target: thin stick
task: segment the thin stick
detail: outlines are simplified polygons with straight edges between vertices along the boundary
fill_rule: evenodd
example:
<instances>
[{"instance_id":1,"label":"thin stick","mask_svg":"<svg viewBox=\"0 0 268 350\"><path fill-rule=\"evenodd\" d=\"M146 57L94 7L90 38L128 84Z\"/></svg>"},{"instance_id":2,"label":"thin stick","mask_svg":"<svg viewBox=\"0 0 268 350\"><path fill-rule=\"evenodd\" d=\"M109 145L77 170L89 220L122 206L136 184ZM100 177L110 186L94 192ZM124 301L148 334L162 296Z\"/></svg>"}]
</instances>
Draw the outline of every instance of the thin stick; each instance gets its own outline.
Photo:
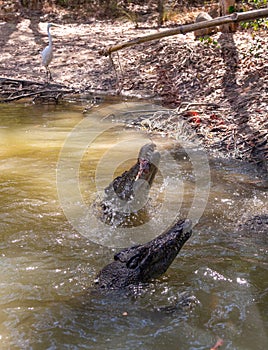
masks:
<instances>
[{"instance_id":1,"label":"thin stick","mask_svg":"<svg viewBox=\"0 0 268 350\"><path fill-rule=\"evenodd\" d=\"M112 66L115 72L116 79L116 83L118 91L119 95L120 94L122 89L120 85L119 77L115 64L113 60L112 55L109 55L109 58ZM118 55L118 59L119 61L119 57ZM120 68L120 65L119 66Z\"/></svg>"}]
</instances>

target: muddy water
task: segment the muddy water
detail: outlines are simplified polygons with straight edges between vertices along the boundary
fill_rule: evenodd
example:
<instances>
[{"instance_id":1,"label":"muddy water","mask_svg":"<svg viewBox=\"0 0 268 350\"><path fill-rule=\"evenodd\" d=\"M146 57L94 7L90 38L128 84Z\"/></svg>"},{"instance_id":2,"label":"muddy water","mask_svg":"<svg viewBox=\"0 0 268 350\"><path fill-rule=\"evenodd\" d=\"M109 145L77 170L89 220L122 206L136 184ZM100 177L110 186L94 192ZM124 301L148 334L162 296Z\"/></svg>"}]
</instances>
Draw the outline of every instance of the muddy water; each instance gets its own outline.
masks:
<instances>
[{"instance_id":1,"label":"muddy water","mask_svg":"<svg viewBox=\"0 0 268 350\"><path fill-rule=\"evenodd\" d=\"M97 108L83 117L80 106L42 107L18 105L1 106L0 115L0 235L1 270L0 331L1 349L210 349L220 337L224 342L223 349L265 349L268 343L267 330L267 232L236 230L240 223L257 214L267 214L267 186L258 179L258 173L250 166L220 159L208 159L206 154L199 146L179 137L177 142L158 136L151 136L161 153L160 171L151 190L148 204L148 218L145 224L132 228L115 228L99 223L92 212L91 204L113 177L132 165L141 145L149 141L148 135L125 127L118 121L126 110L148 110L152 108L135 103ZM112 259L116 247L147 241L165 229L174 219L179 211L182 216L191 218L194 223L193 235L165 275L161 279L130 295L119 293L112 295L101 295L89 289L98 270Z\"/></svg>"}]
</instances>

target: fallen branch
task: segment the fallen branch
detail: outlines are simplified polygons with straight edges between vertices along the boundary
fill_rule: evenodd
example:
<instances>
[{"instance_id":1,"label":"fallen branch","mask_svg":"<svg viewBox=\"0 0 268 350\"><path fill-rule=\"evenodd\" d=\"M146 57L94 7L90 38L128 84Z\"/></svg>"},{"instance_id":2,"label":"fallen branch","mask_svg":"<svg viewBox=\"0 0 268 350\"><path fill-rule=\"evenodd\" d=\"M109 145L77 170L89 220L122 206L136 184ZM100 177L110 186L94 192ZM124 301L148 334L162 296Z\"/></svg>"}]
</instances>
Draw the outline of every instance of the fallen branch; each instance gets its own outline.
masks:
<instances>
[{"instance_id":1,"label":"fallen branch","mask_svg":"<svg viewBox=\"0 0 268 350\"><path fill-rule=\"evenodd\" d=\"M29 86L33 85L42 86L48 86L52 88L66 88L66 86L60 84L54 83L43 83L35 81L26 80L9 78L7 77L0 77L0 85L7 85L12 84L14 85L19 84L23 86Z\"/></svg>"},{"instance_id":2,"label":"fallen branch","mask_svg":"<svg viewBox=\"0 0 268 350\"><path fill-rule=\"evenodd\" d=\"M201 29L207 28L214 27L225 24L234 22L238 22L251 20L259 18L268 17L268 8L264 8L256 10L238 13L234 13L230 15L220 17L207 21L199 22L191 24L186 25L182 25L174 29L165 30L161 32L159 32L141 37L109 47L99 51L99 54L102 55L107 56L116 51L132 46L140 44L146 42L160 39L167 36L171 36L179 34L184 34Z\"/></svg>"},{"instance_id":3,"label":"fallen branch","mask_svg":"<svg viewBox=\"0 0 268 350\"><path fill-rule=\"evenodd\" d=\"M25 94L23 94L7 98L0 101L1 102L9 102L14 101L25 98L31 97L37 95L43 95L47 94L48 95L54 93L62 94L63 93L69 93L72 91L68 90L41 90L39 91L32 92Z\"/></svg>"},{"instance_id":4,"label":"fallen branch","mask_svg":"<svg viewBox=\"0 0 268 350\"><path fill-rule=\"evenodd\" d=\"M13 84L30 85L37 85L41 86L45 84L42 83L33 81L19 79L15 79L3 77L0 77L0 83L1 85L8 84Z\"/></svg>"}]
</instances>

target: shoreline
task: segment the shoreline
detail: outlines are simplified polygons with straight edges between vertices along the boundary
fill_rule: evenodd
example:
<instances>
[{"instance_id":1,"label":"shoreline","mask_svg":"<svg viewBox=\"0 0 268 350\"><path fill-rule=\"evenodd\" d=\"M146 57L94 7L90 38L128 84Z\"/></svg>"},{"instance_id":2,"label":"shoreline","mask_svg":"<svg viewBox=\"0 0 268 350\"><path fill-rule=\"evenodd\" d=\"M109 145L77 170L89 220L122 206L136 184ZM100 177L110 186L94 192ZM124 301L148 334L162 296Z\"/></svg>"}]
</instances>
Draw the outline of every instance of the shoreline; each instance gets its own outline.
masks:
<instances>
[{"instance_id":1,"label":"shoreline","mask_svg":"<svg viewBox=\"0 0 268 350\"><path fill-rule=\"evenodd\" d=\"M168 133L176 132L178 119L194 130L200 137L201 142L208 148L221 150L227 157L245 160L257 164L259 168L267 172L268 144L268 66L267 57L268 47L267 32L263 31L252 33L248 31L239 31L233 34L218 33L203 41L195 40L193 33L166 38L119 51L110 58L102 57L98 53L103 47L154 32L155 28L134 29L133 23L123 21L111 22L95 21L89 24L65 24L55 28L52 33L54 46L54 58L50 66L54 80L51 84L45 84L45 71L40 66L40 51L47 45L46 23L40 22L40 17L24 18L16 22L2 22L0 27L4 30L3 49L0 65L0 82L1 90L0 97L15 102L19 94L35 99L35 103L56 103L69 94L85 94L94 98L110 96L114 98L150 100L174 110L173 116L167 120L163 117L150 122L150 128Z\"/></svg>"}]
</instances>

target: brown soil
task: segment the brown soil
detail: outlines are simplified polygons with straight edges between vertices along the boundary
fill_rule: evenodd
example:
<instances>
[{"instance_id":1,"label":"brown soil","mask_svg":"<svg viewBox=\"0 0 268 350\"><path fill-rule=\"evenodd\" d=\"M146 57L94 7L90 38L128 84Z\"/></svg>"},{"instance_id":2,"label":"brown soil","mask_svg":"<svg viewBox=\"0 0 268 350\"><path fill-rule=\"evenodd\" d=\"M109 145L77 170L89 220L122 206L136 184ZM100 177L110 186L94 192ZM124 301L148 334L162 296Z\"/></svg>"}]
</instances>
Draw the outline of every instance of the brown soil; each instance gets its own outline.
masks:
<instances>
[{"instance_id":1,"label":"brown soil","mask_svg":"<svg viewBox=\"0 0 268 350\"><path fill-rule=\"evenodd\" d=\"M68 92L98 92L125 96L156 99L162 103L175 109L171 115L152 120L146 127L151 130L163 130L170 134L178 130L178 120L182 120L195 129L206 147L223 151L226 155L241 159L245 159L260 165L267 170L268 144L268 63L267 59L268 45L268 35L264 30L254 34L248 31L239 31L234 34L226 34L218 33L203 42L194 39L194 34L178 35L126 49L113 54L112 58L100 56L99 51L107 46L155 32L157 29L151 26L136 29L134 24L126 20L117 22L92 20L82 24L73 23L63 24L59 27L51 28L54 46L54 58L50 66L53 78L53 84L46 84L45 70L41 65L40 51L47 45L46 25L51 19L46 16L29 16L0 22L1 37L0 80L2 101L11 101L21 96L41 96L46 97L46 93L53 90L53 94L59 96ZM54 18L53 22L59 23L60 19ZM190 19L195 17L196 13L192 13Z\"/></svg>"}]
</instances>

